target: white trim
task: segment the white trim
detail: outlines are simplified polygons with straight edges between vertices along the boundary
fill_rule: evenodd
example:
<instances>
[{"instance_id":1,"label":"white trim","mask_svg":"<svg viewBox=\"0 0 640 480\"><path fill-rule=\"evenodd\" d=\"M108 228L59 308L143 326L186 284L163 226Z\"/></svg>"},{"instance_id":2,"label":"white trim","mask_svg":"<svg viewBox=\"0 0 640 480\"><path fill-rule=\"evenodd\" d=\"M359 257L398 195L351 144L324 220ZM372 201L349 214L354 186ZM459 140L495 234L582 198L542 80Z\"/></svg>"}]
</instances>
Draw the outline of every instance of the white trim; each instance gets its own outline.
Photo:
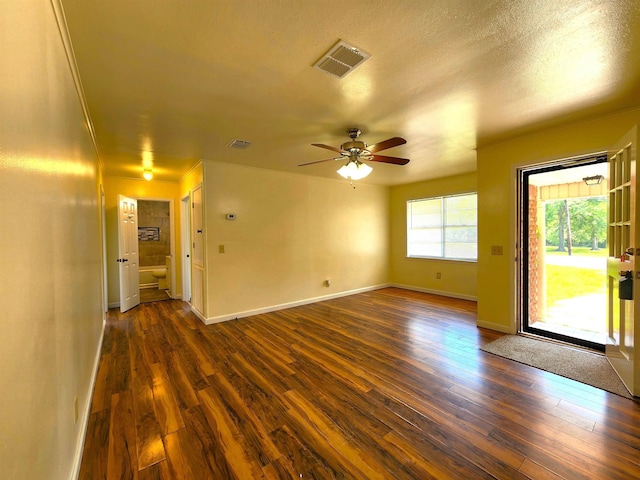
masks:
<instances>
[{"instance_id":1,"label":"white trim","mask_svg":"<svg viewBox=\"0 0 640 480\"><path fill-rule=\"evenodd\" d=\"M403 289L432 294L442 296L466 300L473 301L477 302L477 296L470 295L453 292L444 291L401 284L396 284L395 283L388 285L390 286Z\"/></svg>"},{"instance_id":2,"label":"white trim","mask_svg":"<svg viewBox=\"0 0 640 480\"><path fill-rule=\"evenodd\" d=\"M250 310L208 318L203 318L193 307L192 310L206 325L209 325L235 319L272 312L289 308L315 303L322 301L380 289L392 286L389 284L383 284L374 286L361 288L318 297L314 297L292 302L281 304Z\"/></svg>"},{"instance_id":3,"label":"white trim","mask_svg":"<svg viewBox=\"0 0 640 480\"><path fill-rule=\"evenodd\" d=\"M200 160L195 164L179 179L178 183L183 183L190 174L203 164L203 160Z\"/></svg>"},{"instance_id":4,"label":"white trim","mask_svg":"<svg viewBox=\"0 0 640 480\"><path fill-rule=\"evenodd\" d=\"M186 195L180 198L180 227L181 249L180 253L182 282L181 289L182 293L180 297L191 301L191 254L192 256L191 247L191 207L192 203L190 191Z\"/></svg>"},{"instance_id":5,"label":"white trim","mask_svg":"<svg viewBox=\"0 0 640 480\"><path fill-rule=\"evenodd\" d=\"M106 323L103 319L101 332L93 367L92 378L87 393L87 399L79 427L80 431L80 435L77 441L75 458L72 467L72 473L71 478L77 480L79 476L85 441L92 403L94 390L100 361L105 330Z\"/></svg>"},{"instance_id":6,"label":"white trim","mask_svg":"<svg viewBox=\"0 0 640 480\"><path fill-rule=\"evenodd\" d=\"M100 169L104 174L104 164L99 154L94 126L90 116L89 110L75 57L75 55L67 24L63 6L61 0L50 0L61 38L74 84L78 95L83 114Z\"/></svg>"},{"instance_id":7,"label":"white trim","mask_svg":"<svg viewBox=\"0 0 640 480\"><path fill-rule=\"evenodd\" d=\"M195 308L191 304L191 310L204 324L208 325L212 323L218 323L216 322L207 322L207 318Z\"/></svg>"},{"instance_id":8,"label":"white trim","mask_svg":"<svg viewBox=\"0 0 640 480\"><path fill-rule=\"evenodd\" d=\"M509 334L516 334L517 332L511 327L503 324L491 323L493 322L477 321L477 327L484 328L504 333Z\"/></svg>"},{"instance_id":9,"label":"white trim","mask_svg":"<svg viewBox=\"0 0 640 480\"><path fill-rule=\"evenodd\" d=\"M101 255L103 275L102 276L102 315L103 321L106 321L106 314L108 310L108 277L107 254L106 211L106 198L102 181L100 184L100 222L101 244Z\"/></svg>"}]
</instances>

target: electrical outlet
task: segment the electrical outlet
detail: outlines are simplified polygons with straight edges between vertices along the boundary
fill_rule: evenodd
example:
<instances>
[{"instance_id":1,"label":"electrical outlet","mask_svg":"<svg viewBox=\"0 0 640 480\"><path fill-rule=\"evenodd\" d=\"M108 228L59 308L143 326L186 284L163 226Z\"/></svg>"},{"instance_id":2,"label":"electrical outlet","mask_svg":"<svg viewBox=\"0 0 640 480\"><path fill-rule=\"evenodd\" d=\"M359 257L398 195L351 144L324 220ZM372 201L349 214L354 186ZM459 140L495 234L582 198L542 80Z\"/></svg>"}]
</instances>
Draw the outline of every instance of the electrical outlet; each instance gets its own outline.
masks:
<instances>
[{"instance_id":1,"label":"electrical outlet","mask_svg":"<svg viewBox=\"0 0 640 480\"><path fill-rule=\"evenodd\" d=\"M225 246L223 245L219 245L219 253L225 253Z\"/></svg>"},{"instance_id":2,"label":"electrical outlet","mask_svg":"<svg viewBox=\"0 0 640 480\"><path fill-rule=\"evenodd\" d=\"M441 272L437 272L436 275L436 279L441 279Z\"/></svg>"},{"instance_id":3,"label":"electrical outlet","mask_svg":"<svg viewBox=\"0 0 640 480\"><path fill-rule=\"evenodd\" d=\"M324 283L325 287L330 287L331 285L331 281L330 279L326 279Z\"/></svg>"},{"instance_id":4,"label":"electrical outlet","mask_svg":"<svg viewBox=\"0 0 640 480\"><path fill-rule=\"evenodd\" d=\"M74 424L77 424L79 416L78 407L78 399L77 394L74 398L73 406L74 410Z\"/></svg>"},{"instance_id":5,"label":"electrical outlet","mask_svg":"<svg viewBox=\"0 0 640 480\"><path fill-rule=\"evenodd\" d=\"M494 255L503 255L503 246L499 245L494 245L492 246L491 247L491 254Z\"/></svg>"}]
</instances>

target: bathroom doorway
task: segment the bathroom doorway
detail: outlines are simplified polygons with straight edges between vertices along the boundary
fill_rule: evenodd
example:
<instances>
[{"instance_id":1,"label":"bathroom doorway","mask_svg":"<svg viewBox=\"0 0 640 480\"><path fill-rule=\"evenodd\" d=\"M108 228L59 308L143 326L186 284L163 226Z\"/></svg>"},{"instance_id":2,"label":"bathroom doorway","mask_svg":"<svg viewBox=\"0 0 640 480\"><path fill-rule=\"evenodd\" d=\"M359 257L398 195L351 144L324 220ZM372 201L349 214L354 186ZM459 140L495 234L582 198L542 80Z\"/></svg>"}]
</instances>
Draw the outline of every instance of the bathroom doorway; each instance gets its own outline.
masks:
<instances>
[{"instance_id":1,"label":"bathroom doorway","mask_svg":"<svg viewBox=\"0 0 640 480\"><path fill-rule=\"evenodd\" d=\"M174 240L173 205L173 199L138 198L138 231L139 265L140 297L141 303L166 300L174 298L175 294Z\"/></svg>"}]
</instances>

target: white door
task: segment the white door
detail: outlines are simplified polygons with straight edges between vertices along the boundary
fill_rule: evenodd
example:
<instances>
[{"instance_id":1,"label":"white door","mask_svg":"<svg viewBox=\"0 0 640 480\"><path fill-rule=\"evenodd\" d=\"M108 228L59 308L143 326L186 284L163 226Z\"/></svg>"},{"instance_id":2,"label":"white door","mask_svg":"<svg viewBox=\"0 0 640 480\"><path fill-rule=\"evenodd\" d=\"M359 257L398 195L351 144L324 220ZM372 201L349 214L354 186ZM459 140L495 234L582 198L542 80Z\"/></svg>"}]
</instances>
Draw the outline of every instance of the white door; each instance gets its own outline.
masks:
<instances>
[{"instance_id":1,"label":"white door","mask_svg":"<svg viewBox=\"0 0 640 480\"><path fill-rule=\"evenodd\" d=\"M640 298L640 270L635 270L635 258L640 252L640 224L635 217L640 211L637 204L640 196L636 194L636 148L638 144L637 126L619 141L609 156L609 256L607 260L608 284L608 307L606 356L630 392L640 397L640 355L633 354L635 345L640 345L637 337L640 333L640 309L634 309L635 299ZM632 299L624 299L626 290L619 280L627 275L631 276L624 284L631 283L630 295Z\"/></svg>"},{"instance_id":2,"label":"white door","mask_svg":"<svg viewBox=\"0 0 640 480\"><path fill-rule=\"evenodd\" d=\"M138 243L138 229L137 200L126 197L122 195L118 195L118 206L117 210L118 218L118 233L119 255L117 262L119 263L120 295L120 311L124 312L134 307L140 303L139 284Z\"/></svg>"},{"instance_id":3,"label":"white door","mask_svg":"<svg viewBox=\"0 0 640 480\"><path fill-rule=\"evenodd\" d=\"M192 241L192 293L192 307L201 314L205 314L204 283L204 245L202 188L199 186L192 191L192 233L191 237Z\"/></svg>"}]
</instances>

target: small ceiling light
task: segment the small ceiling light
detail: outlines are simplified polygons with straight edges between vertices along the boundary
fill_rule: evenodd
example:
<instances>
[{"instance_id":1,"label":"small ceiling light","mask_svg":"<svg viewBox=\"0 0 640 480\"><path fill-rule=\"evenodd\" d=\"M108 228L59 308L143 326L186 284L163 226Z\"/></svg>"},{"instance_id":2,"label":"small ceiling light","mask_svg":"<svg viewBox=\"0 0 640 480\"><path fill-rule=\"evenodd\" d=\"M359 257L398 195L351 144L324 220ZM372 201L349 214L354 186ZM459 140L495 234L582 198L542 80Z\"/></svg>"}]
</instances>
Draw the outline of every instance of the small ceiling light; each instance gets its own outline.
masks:
<instances>
[{"instance_id":1,"label":"small ceiling light","mask_svg":"<svg viewBox=\"0 0 640 480\"><path fill-rule=\"evenodd\" d=\"M153 173L151 169L144 169L143 172L143 178L148 181L150 181L153 177Z\"/></svg>"},{"instance_id":2,"label":"small ceiling light","mask_svg":"<svg viewBox=\"0 0 640 480\"><path fill-rule=\"evenodd\" d=\"M594 176L588 177L584 177L583 180L585 184L590 186L593 185L600 185L603 179L603 175L596 175Z\"/></svg>"},{"instance_id":3,"label":"small ceiling light","mask_svg":"<svg viewBox=\"0 0 640 480\"><path fill-rule=\"evenodd\" d=\"M349 160L347 164L343 166L336 172L346 179L357 180L364 178L370 174L373 169L369 166L363 163L356 159L352 160Z\"/></svg>"}]
</instances>

